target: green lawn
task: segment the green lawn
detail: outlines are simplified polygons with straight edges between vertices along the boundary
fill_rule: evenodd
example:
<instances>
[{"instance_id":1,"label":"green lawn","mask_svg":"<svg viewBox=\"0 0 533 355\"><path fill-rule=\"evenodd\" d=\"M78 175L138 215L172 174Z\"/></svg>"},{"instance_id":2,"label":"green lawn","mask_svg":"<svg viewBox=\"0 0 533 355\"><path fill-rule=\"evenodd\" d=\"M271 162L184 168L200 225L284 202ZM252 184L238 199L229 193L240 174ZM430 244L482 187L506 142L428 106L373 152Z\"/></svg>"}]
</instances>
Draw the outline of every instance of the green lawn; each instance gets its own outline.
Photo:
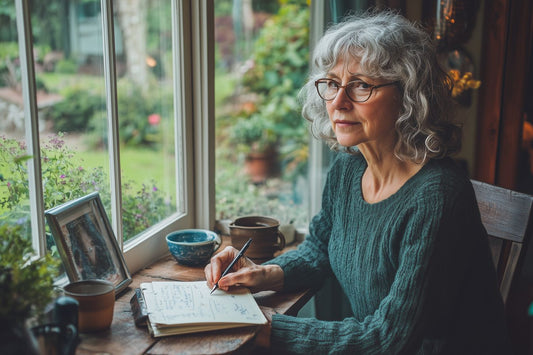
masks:
<instances>
[{"instance_id":1,"label":"green lawn","mask_svg":"<svg viewBox=\"0 0 533 355\"><path fill-rule=\"evenodd\" d=\"M141 187L143 183L148 184L154 181L157 187L169 186L168 180L168 176L174 176L175 168L175 162L173 158L168 156L163 159L161 152L149 149L137 148L121 148L120 152L121 158L122 183L132 181L136 191ZM108 152L104 151L89 151L85 152L77 152L76 157L79 161L80 165L87 169L101 166L108 175L109 169L109 165ZM164 191L171 194L175 202L175 189L173 186L170 191Z\"/></svg>"}]
</instances>

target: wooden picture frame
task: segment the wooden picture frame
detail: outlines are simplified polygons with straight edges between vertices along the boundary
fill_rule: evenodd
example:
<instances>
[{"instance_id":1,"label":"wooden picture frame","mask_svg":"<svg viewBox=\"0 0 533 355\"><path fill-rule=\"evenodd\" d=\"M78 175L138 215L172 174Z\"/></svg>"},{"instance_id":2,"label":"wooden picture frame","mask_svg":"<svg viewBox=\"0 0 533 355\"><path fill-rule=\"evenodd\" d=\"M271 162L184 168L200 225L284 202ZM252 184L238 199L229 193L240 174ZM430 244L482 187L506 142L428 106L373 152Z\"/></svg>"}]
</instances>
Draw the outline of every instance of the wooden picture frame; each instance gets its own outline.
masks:
<instances>
[{"instance_id":1,"label":"wooden picture frame","mask_svg":"<svg viewBox=\"0 0 533 355\"><path fill-rule=\"evenodd\" d=\"M102 279L110 281L115 284L115 291L117 295L131 283L132 279L102 203L98 191L45 211L45 216L53 236L67 275L71 282L89 279Z\"/></svg>"}]
</instances>

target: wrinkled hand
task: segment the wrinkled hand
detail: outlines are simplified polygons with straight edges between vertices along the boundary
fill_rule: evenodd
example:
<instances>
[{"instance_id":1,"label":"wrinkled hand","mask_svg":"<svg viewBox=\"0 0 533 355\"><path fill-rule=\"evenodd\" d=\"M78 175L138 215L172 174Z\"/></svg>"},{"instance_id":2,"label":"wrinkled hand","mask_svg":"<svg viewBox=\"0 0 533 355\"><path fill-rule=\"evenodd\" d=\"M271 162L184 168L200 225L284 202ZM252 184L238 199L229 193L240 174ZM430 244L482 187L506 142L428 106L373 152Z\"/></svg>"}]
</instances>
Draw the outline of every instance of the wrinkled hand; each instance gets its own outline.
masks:
<instances>
[{"instance_id":1,"label":"wrinkled hand","mask_svg":"<svg viewBox=\"0 0 533 355\"><path fill-rule=\"evenodd\" d=\"M222 278L220 278L225 269L237 255L239 251L229 245L221 252L212 257L210 263L206 266L204 270L208 285L211 289L217 281L220 289L227 291L231 286L244 286L250 289L253 293L265 290L281 290L283 286L283 270L277 265L258 265L254 263L248 258L244 256L239 259L228 274Z\"/></svg>"}]
</instances>

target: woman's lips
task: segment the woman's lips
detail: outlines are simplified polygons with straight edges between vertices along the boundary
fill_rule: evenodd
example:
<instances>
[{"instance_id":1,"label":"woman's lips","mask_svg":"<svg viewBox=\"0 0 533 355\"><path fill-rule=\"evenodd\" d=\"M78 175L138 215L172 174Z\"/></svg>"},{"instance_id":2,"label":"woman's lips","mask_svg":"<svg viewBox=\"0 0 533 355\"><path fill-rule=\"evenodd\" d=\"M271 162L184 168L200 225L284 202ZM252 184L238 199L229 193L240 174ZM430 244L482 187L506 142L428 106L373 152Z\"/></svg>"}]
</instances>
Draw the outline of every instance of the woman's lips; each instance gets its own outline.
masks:
<instances>
[{"instance_id":1,"label":"woman's lips","mask_svg":"<svg viewBox=\"0 0 533 355\"><path fill-rule=\"evenodd\" d=\"M356 125L361 123L358 122L343 120L335 120L334 122L336 126L342 127L346 127Z\"/></svg>"}]
</instances>

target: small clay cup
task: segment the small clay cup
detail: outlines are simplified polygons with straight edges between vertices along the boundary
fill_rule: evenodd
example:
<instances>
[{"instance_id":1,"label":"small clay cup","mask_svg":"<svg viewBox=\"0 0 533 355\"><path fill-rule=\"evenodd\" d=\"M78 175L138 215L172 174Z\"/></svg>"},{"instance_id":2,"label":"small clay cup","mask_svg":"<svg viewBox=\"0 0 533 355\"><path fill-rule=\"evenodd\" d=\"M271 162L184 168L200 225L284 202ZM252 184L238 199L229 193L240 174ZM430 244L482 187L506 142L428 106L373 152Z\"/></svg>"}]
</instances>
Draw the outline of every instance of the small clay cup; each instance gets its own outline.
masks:
<instances>
[{"instance_id":1,"label":"small clay cup","mask_svg":"<svg viewBox=\"0 0 533 355\"><path fill-rule=\"evenodd\" d=\"M115 300L115 288L114 284L106 280L98 280L84 280L71 283L67 285L63 288L64 294L77 300L79 304L78 313L78 332L85 333L103 331L109 328L112 322Z\"/></svg>"},{"instance_id":2,"label":"small clay cup","mask_svg":"<svg viewBox=\"0 0 533 355\"><path fill-rule=\"evenodd\" d=\"M235 219L229 226L232 246L237 249L241 249L248 239L252 238L252 242L246 252L245 255L256 263L260 263L272 259L275 252L285 248L285 237L279 230L279 221L273 218L261 216L243 216Z\"/></svg>"}]
</instances>

